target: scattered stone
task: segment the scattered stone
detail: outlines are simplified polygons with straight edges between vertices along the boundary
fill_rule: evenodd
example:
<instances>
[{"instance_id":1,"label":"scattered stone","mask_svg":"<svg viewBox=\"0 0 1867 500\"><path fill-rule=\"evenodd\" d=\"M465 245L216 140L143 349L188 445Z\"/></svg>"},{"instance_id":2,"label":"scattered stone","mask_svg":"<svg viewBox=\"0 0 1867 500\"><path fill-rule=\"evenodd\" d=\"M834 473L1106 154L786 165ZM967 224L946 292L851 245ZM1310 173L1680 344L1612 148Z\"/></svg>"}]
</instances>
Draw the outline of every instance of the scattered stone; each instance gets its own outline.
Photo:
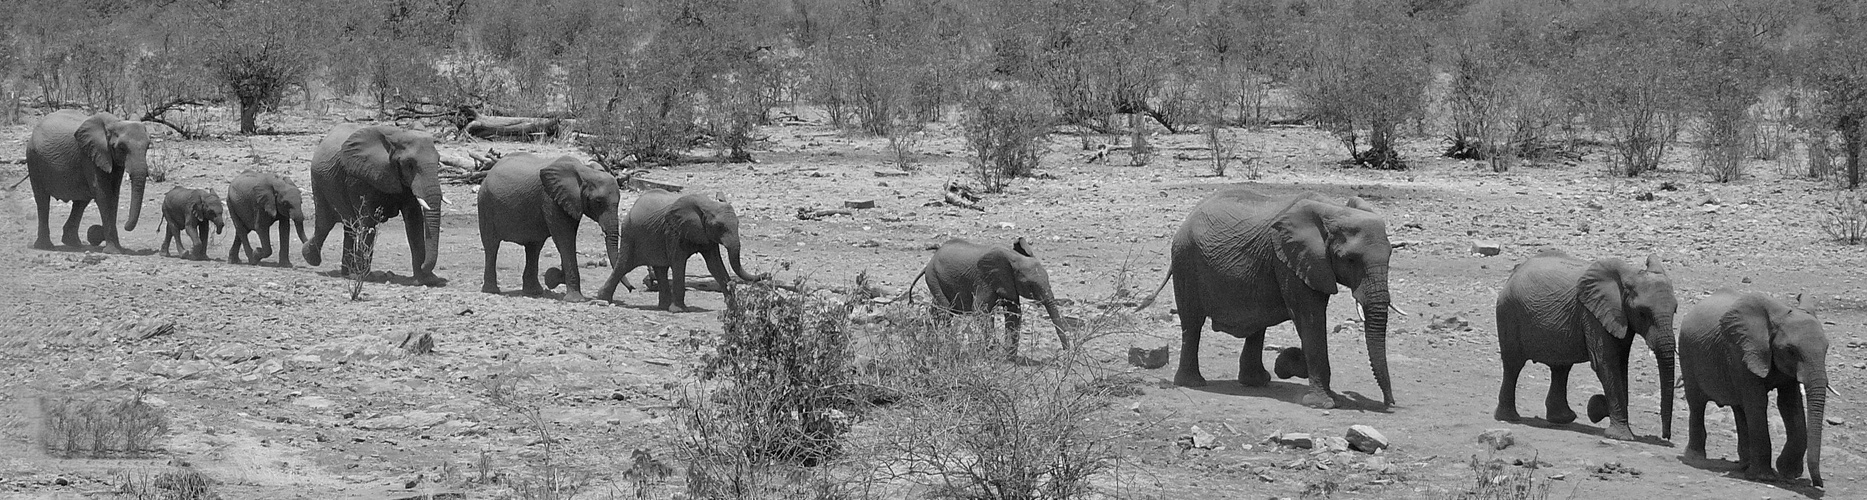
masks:
<instances>
[{"instance_id":1,"label":"scattered stone","mask_svg":"<svg viewBox=\"0 0 1867 500\"><path fill-rule=\"evenodd\" d=\"M1300 378L1308 379L1307 361L1301 348L1292 346L1280 349L1273 365L1273 372L1279 379Z\"/></svg>"},{"instance_id":2,"label":"scattered stone","mask_svg":"<svg viewBox=\"0 0 1867 500\"><path fill-rule=\"evenodd\" d=\"M1632 467L1625 466L1618 462L1608 462L1589 470L1596 478L1606 480L1619 475L1624 475L1638 477L1642 475L1642 471Z\"/></svg>"},{"instance_id":3,"label":"scattered stone","mask_svg":"<svg viewBox=\"0 0 1867 500\"><path fill-rule=\"evenodd\" d=\"M1306 433L1286 433L1275 437L1275 440L1278 444L1290 447L1308 449L1314 447L1314 442L1310 434Z\"/></svg>"},{"instance_id":4,"label":"scattered stone","mask_svg":"<svg viewBox=\"0 0 1867 500\"><path fill-rule=\"evenodd\" d=\"M1217 437L1205 431L1198 426L1192 426L1190 430L1190 437L1194 447L1202 449L1212 449L1218 446Z\"/></svg>"},{"instance_id":5,"label":"scattered stone","mask_svg":"<svg viewBox=\"0 0 1867 500\"><path fill-rule=\"evenodd\" d=\"M330 408L334 403L330 400L321 396L311 395L313 396L303 396L293 400L292 404L315 409Z\"/></svg>"},{"instance_id":6,"label":"scattered stone","mask_svg":"<svg viewBox=\"0 0 1867 500\"><path fill-rule=\"evenodd\" d=\"M1845 420L1839 417L1833 416L1828 416L1824 418L1828 425L1837 426L1842 426L1846 425Z\"/></svg>"},{"instance_id":7,"label":"scattered stone","mask_svg":"<svg viewBox=\"0 0 1867 500\"><path fill-rule=\"evenodd\" d=\"M904 171L877 170L873 172L875 177L905 177L909 175L909 173Z\"/></svg>"},{"instance_id":8,"label":"scattered stone","mask_svg":"<svg viewBox=\"0 0 1867 500\"><path fill-rule=\"evenodd\" d=\"M1349 445L1355 450L1370 453L1374 453L1390 446L1389 440L1379 431L1371 426L1363 425L1352 425L1347 432L1346 439Z\"/></svg>"},{"instance_id":9,"label":"scattered stone","mask_svg":"<svg viewBox=\"0 0 1867 500\"><path fill-rule=\"evenodd\" d=\"M1346 439L1338 437L1322 437L1314 439L1315 449L1314 453L1335 452L1344 452L1350 450L1350 444Z\"/></svg>"},{"instance_id":10,"label":"scattered stone","mask_svg":"<svg viewBox=\"0 0 1867 500\"><path fill-rule=\"evenodd\" d=\"M435 413L417 410L405 414L367 419L354 423L353 426L360 429L373 430L414 429L421 430L435 426L447 421L450 415L443 413Z\"/></svg>"},{"instance_id":11,"label":"scattered stone","mask_svg":"<svg viewBox=\"0 0 1867 500\"><path fill-rule=\"evenodd\" d=\"M234 343L230 343L209 351L208 356L212 358L219 359L231 364L237 364L256 359L260 357L252 347L244 344Z\"/></svg>"},{"instance_id":12,"label":"scattered stone","mask_svg":"<svg viewBox=\"0 0 1867 500\"><path fill-rule=\"evenodd\" d=\"M1657 198L1655 194L1651 192L1645 192L1635 195L1634 199L1637 201L1655 201Z\"/></svg>"},{"instance_id":13,"label":"scattered stone","mask_svg":"<svg viewBox=\"0 0 1867 500\"><path fill-rule=\"evenodd\" d=\"M868 209L873 208L877 205L874 199L864 199L862 200L846 200L842 203L845 208L858 209Z\"/></svg>"},{"instance_id":14,"label":"scattered stone","mask_svg":"<svg viewBox=\"0 0 1867 500\"><path fill-rule=\"evenodd\" d=\"M99 246L105 241L107 234L106 229L101 225L91 225L86 232L86 240L93 246Z\"/></svg>"},{"instance_id":15,"label":"scattered stone","mask_svg":"<svg viewBox=\"0 0 1867 500\"><path fill-rule=\"evenodd\" d=\"M1512 431L1508 429L1489 429L1482 433L1477 438L1477 442L1488 444L1495 450L1502 450L1510 447L1515 444L1515 440Z\"/></svg>"},{"instance_id":16,"label":"scattered stone","mask_svg":"<svg viewBox=\"0 0 1867 500\"><path fill-rule=\"evenodd\" d=\"M1492 256L1499 255L1502 250L1501 244L1495 241L1483 240L1473 240L1470 252L1485 256Z\"/></svg>"},{"instance_id":17,"label":"scattered stone","mask_svg":"<svg viewBox=\"0 0 1867 500\"><path fill-rule=\"evenodd\" d=\"M1156 349L1146 349L1138 347L1130 347L1128 354L1128 360L1131 365L1145 369L1158 369L1167 364L1169 357L1169 346L1163 346Z\"/></svg>"}]
</instances>

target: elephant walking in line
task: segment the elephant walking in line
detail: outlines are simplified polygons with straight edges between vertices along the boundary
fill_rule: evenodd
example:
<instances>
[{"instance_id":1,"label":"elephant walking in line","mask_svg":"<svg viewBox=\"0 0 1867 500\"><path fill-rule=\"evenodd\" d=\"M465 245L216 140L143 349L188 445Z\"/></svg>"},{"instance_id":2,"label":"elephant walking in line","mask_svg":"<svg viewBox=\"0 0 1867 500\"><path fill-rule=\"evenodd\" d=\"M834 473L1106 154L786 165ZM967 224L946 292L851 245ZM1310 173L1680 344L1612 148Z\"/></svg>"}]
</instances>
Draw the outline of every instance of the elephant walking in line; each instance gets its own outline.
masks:
<instances>
[{"instance_id":1,"label":"elephant walking in line","mask_svg":"<svg viewBox=\"0 0 1867 500\"><path fill-rule=\"evenodd\" d=\"M1644 336L1657 361L1660 376L1662 436L1670 440L1675 378L1673 321L1678 307L1670 278L1656 255L1648 257L1644 270L1615 258L1589 262L1556 250L1546 250L1516 266L1498 296L1496 315L1503 376L1494 418L1508 422L1520 419L1515 407L1517 378L1527 361L1548 364L1552 372L1550 389L1545 401L1547 421L1557 424L1573 422L1576 416L1567 403L1567 381L1570 368L1577 363L1590 363L1606 394L1590 400L1590 421L1612 418L1604 437L1621 440L1634 440L1628 421L1628 358L1635 335Z\"/></svg>"},{"instance_id":2,"label":"elephant walking in line","mask_svg":"<svg viewBox=\"0 0 1867 500\"><path fill-rule=\"evenodd\" d=\"M178 187L173 188L165 195L162 210L163 221L168 225L161 248L161 255L170 256L169 247L172 241L187 260L206 260L207 226L212 223L215 234L221 233L225 225L221 200L212 190ZM185 233L192 248L183 243L182 238Z\"/></svg>"},{"instance_id":3,"label":"elephant walking in line","mask_svg":"<svg viewBox=\"0 0 1867 500\"><path fill-rule=\"evenodd\" d=\"M1681 324L1679 352L1689 419L1687 457L1702 460L1706 457L1704 415L1707 402L1731 407L1735 416L1740 466L1751 479L1794 479L1802 473L1804 456L1813 487L1823 486L1820 466L1826 397L1830 389L1825 364L1829 344L1820 321L1811 313L1804 297L1794 307L1764 295L1721 289L1689 309ZM1774 389L1777 393L1777 407L1786 429L1784 447L1773 471L1770 464L1769 393Z\"/></svg>"},{"instance_id":4,"label":"elephant walking in line","mask_svg":"<svg viewBox=\"0 0 1867 500\"><path fill-rule=\"evenodd\" d=\"M69 246L82 246L77 230L87 205L95 200L101 219L103 253L124 253L115 224L119 213L118 198L126 173L131 181L127 213L122 230L133 231L138 221L148 172L147 151L150 141L147 130L141 122L122 120L109 113L85 114L75 110L60 110L45 117L35 126L26 146L28 172L37 208L38 221L37 236L30 248L53 249L49 228L50 203L53 198L73 203L69 217L63 227L62 244Z\"/></svg>"},{"instance_id":5,"label":"elephant walking in line","mask_svg":"<svg viewBox=\"0 0 1867 500\"><path fill-rule=\"evenodd\" d=\"M1021 299L1032 299L1043 307L1055 327L1060 345L1067 350L1071 345L1065 333L1064 318L1059 312L1046 270L1021 237L1009 247L983 245L956 238L941 243L917 280L925 277L929 295L940 314L980 312L988 314L1002 309L1009 342L1009 356L1016 357L1022 316Z\"/></svg>"},{"instance_id":6,"label":"elephant walking in line","mask_svg":"<svg viewBox=\"0 0 1867 500\"><path fill-rule=\"evenodd\" d=\"M295 225L299 241L305 243L303 199L300 189L288 178L265 172L247 171L235 177L229 185L227 199L228 208L236 234L228 255L229 263L240 264L239 254L242 248L246 249L248 263L256 265L274 253L269 230L275 222L279 227L279 266L292 267L289 244L291 231ZM248 238L248 232L256 232L262 246L256 251Z\"/></svg>"},{"instance_id":7,"label":"elephant walking in line","mask_svg":"<svg viewBox=\"0 0 1867 500\"><path fill-rule=\"evenodd\" d=\"M444 200L438 179L440 161L431 134L388 126L366 126L350 123L335 125L314 150L311 168L313 195L316 202L315 231L302 252L306 262L314 267L322 263L321 246L333 227L342 222L345 228L341 271L346 274L369 272L371 262L359 248L373 248L376 225L399 214L404 218L415 280L426 286L442 286L447 282L433 273L437 260L441 210Z\"/></svg>"},{"instance_id":8,"label":"elephant walking in line","mask_svg":"<svg viewBox=\"0 0 1867 500\"><path fill-rule=\"evenodd\" d=\"M1199 369L1199 345L1205 322L1211 317L1213 330L1246 339L1239 357L1239 383L1249 386L1264 386L1271 380L1261 358L1266 328L1291 320L1301 340L1301 358L1312 389L1301 398L1304 405L1332 409L1338 404L1330 383L1326 311L1329 298L1343 285L1349 288L1363 311L1366 343L1373 372L1387 406L1395 404L1386 354L1387 315L1391 305L1387 281L1392 250L1384 224L1372 205L1356 197L1339 206L1312 192L1289 197L1271 197L1246 189L1233 189L1208 196L1193 209L1172 240L1172 262L1167 278L1139 308L1149 307L1169 280L1173 282L1182 332L1182 347L1174 384L1193 387L1207 384Z\"/></svg>"},{"instance_id":9,"label":"elephant walking in line","mask_svg":"<svg viewBox=\"0 0 1867 500\"><path fill-rule=\"evenodd\" d=\"M641 193L621 223L621 242L610 277L599 292L598 299L613 301L618 283L633 291L634 287L626 278L627 273L641 266L649 267L654 281L660 286L658 308L677 313L691 309L684 302L687 261L695 254L701 254L709 271L724 292L729 281L726 261L730 262L732 272L744 281L759 281L769 277L763 274L755 276L746 272L741 265L741 240L738 217L730 204L713 196L701 194L678 194L658 188ZM721 260L720 247L725 247L727 261Z\"/></svg>"},{"instance_id":10,"label":"elephant walking in line","mask_svg":"<svg viewBox=\"0 0 1867 500\"><path fill-rule=\"evenodd\" d=\"M603 232L607 256L612 266L618 262L620 240L620 189L615 177L569 156L553 158L524 153L503 157L490 168L478 194L479 225L485 258L482 292L499 293L496 270L499 246L502 241L518 242L527 252L522 281L526 295L540 295L544 291L538 280L538 261L545 239L554 241L561 261L561 270L566 288L563 301L584 302L576 251L576 238L581 219L587 217L596 222Z\"/></svg>"}]
</instances>

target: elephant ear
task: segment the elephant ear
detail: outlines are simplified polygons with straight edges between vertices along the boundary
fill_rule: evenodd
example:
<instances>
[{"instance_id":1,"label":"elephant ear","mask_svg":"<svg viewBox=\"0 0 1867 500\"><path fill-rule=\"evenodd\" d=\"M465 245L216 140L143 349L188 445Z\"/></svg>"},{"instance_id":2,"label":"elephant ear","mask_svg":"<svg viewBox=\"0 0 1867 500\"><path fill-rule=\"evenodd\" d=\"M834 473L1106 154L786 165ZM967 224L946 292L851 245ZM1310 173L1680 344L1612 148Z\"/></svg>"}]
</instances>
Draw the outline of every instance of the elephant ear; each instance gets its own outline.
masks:
<instances>
[{"instance_id":1,"label":"elephant ear","mask_svg":"<svg viewBox=\"0 0 1867 500\"><path fill-rule=\"evenodd\" d=\"M279 200L276 190L268 186L255 190L254 197L254 203L258 205L262 214L265 216L265 220L276 220L279 216L278 212Z\"/></svg>"},{"instance_id":2,"label":"elephant ear","mask_svg":"<svg viewBox=\"0 0 1867 500\"><path fill-rule=\"evenodd\" d=\"M1338 289L1335 276L1329 259L1328 246L1321 219L1313 208L1314 202L1300 200L1279 215L1273 226L1276 230L1278 242L1277 256L1297 277L1314 290L1333 295Z\"/></svg>"},{"instance_id":3,"label":"elephant ear","mask_svg":"<svg viewBox=\"0 0 1867 500\"><path fill-rule=\"evenodd\" d=\"M1017 237L1012 244L1013 251L1026 257L1035 257L1029 245L1023 237Z\"/></svg>"},{"instance_id":4,"label":"elephant ear","mask_svg":"<svg viewBox=\"0 0 1867 500\"><path fill-rule=\"evenodd\" d=\"M115 116L107 113L97 113L86 119L74 133L74 137L96 168L104 172L113 172L115 168L111 147L111 136L109 124L118 120Z\"/></svg>"},{"instance_id":5,"label":"elephant ear","mask_svg":"<svg viewBox=\"0 0 1867 500\"><path fill-rule=\"evenodd\" d=\"M1376 208L1373 204L1357 196L1358 197L1350 197L1347 201L1346 205L1347 207L1369 212L1375 212Z\"/></svg>"},{"instance_id":6,"label":"elephant ear","mask_svg":"<svg viewBox=\"0 0 1867 500\"><path fill-rule=\"evenodd\" d=\"M1758 378L1768 377L1772 369L1772 341L1779 332L1775 320L1787 314L1787 308L1779 305L1772 307L1768 300L1747 293L1734 302L1732 307L1721 319L1720 325L1728 343L1737 346L1743 365ZM1781 313L1771 311L1778 308L1783 309Z\"/></svg>"},{"instance_id":7,"label":"elephant ear","mask_svg":"<svg viewBox=\"0 0 1867 500\"><path fill-rule=\"evenodd\" d=\"M345 141L334 157L344 173L350 177L365 180L375 189L384 193L399 193L405 190L400 170L397 166L391 164L392 156L388 138L378 127L364 127L355 131Z\"/></svg>"},{"instance_id":8,"label":"elephant ear","mask_svg":"<svg viewBox=\"0 0 1867 500\"><path fill-rule=\"evenodd\" d=\"M1626 315L1622 275L1629 271L1626 264L1619 259L1610 258L1594 262L1584 273L1578 284L1578 299L1582 304L1598 321L1601 326L1616 338L1625 338L1628 334L1628 319Z\"/></svg>"},{"instance_id":9,"label":"elephant ear","mask_svg":"<svg viewBox=\"0 0 1867 500\"><path fill-rule=\"evenodd\" d=\"M566 158L561 158L540 170L539 176L546 194L563 212L574 218L584 214L584 188L574 162Z\"/></svg>"}]
</instances>

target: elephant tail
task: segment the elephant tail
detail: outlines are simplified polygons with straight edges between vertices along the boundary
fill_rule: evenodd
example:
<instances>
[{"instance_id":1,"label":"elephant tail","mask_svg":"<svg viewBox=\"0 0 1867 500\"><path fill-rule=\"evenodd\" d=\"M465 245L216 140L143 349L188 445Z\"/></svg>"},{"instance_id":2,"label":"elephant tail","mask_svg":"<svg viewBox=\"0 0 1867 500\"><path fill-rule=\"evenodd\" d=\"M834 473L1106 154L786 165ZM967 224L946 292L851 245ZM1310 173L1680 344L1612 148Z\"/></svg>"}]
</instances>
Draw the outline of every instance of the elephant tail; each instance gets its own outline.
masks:
<instances>
[{"instance_id":1,"label":"elephant tail","mask_svg":"<svg viewBox=\"0 0 1867 500\"><path fill-rule=\"evenodd\" d=\"M1160 284L1146 299L1136 306L1135 311L1138 312L1151 306L1165 286L1172 278L1172 273L1170 269L1163 278Z\"/></svg>"},{"instance_id":2,"label":"elephant tail","mask_svg":"<svg viewBox=\"0 0 1867 500\"><path fill-rule=\"evenodd\" d=\"M895 301L900 301L904 295L909 304L912 304L914 286L925 276L926 272L924 268L909 284L904 290L901 296L896 297Z\"/></svg>"}]
</instances>

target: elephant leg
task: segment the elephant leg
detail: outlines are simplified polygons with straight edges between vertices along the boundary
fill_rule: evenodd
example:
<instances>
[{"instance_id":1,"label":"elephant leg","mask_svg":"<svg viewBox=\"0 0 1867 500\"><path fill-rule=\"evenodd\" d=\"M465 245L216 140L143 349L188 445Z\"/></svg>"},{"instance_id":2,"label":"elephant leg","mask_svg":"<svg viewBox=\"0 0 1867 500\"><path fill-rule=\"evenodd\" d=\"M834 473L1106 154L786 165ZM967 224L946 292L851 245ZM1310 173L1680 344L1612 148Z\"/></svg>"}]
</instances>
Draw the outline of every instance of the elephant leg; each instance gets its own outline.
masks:
<instances>
[{"instance_id":1,"label":"elephant leg","mask_svg":"<svg viewBox=\"0 0 1867 500\"><path fill-rule=\"evenodd\" d=\"M1690 459L1703 460L1707 458L1706 449L1705 413L1708 400L1705 394L1694 385L1687 385L1684 392L1685 399L1688 412L1688 441L1685 451L1685 456Z\"/></svg>"},{"instance_id":2,"label":"elephant leg","mask_svg":"<svg viewBox=\"0 0 1867 500\"><path fill-rule=\"evenodd\" d=\"M192 230L191 238L193 245L189 252L190 258L196 260L206 260L207 237L209 233L209 228L206 222L198 223L198 228Z\"/></svg>"},{"instance_id":3,"label":"elephant leg","mask_svg":"<svg viewBox=\"0 0 1867 500\"><path fill-rule=\"evenodd\" d=\"M34 199L37 210L37 237L30 248L44 250L50 250L54 248L49 236L49 215L51 200L50 194L34 188Z\"/></svg>"},{"instance_id":4,"label":"elephant leg","mask_svg":"<svg viewBox=\"0 0 1867 500\"><path fill-rule=\"evenodd\" d=\"M62 241L64 245L75 247L83 247L86 243L80 238L79 227L82 221L83 213L89 204L91 200L78 200L71 202L71 210L67 220L63 226Z\"/></svg>"},{"instance_id":5,"label":"elephant leg","mask_svg":"<svg viewBox=\"0 0 1867 500\"><path fill-rule=\"evenodd\" d=\"M1577 414L1573 412L1567 399L1568 390L1567 386L1573 364L1550 364L1551 377L1550 386L1545 402L1545 416L1548 421L1555 424L1567 424L1573 422L1577 419Z\"/></svg>"},{"instance_id":6,"label":"elephant leg","mask_svg":"<svg viewBox=\"0 0 1867 500\"><path fill-rule=\"evenodd\" d=\"M563 237L555 236L551 238L556 245L560 260L560 266L563 282L566 288L562 300L575 303L588 301L581 291L580 269L576 257L576 241L574 232Z\"/></svg>"},{"instance_id":7,"label":"elephant leg","mask_svg":"<svg viewBox=\"0 0 1867 500\"><path fill-rule=\"evenodd\" d=\"M1201 387L1207 384L1200 370L1199 361L1201 336L1207 319L1202 306L1198 301L1202 292L1194 276L1198 273L1182 272L1177 266L1170 274L1174 288L1182 337L1182 345L1174 379L1174 385L1185 387Z\"/></svg>"},{"instance_id":8,"label":"elephant leg","mask_svg":"<svg viewBox=\"0 0 1867 500\"><path fill-rule=\"evenodd\" d=\"M484 256L482 293L501 294L501 290L497 283L497 266L500 241L492 237L490 232L482 232L482 241Z\"/></svg>"},{"instance_id":9,"label":"elephant leg","mask_svg":"<svg viewBox=\"0 0 1867 500\"><path fill-rule=\"evenodd\" d=\"M523 244L525 252L525 263L522 275L522 292L529 296L538 296L543 294L544 289L539 280L539 261L543 245L541 242Z\"/></svg>"},{"instance_id":10,"label":"elephant leg","mask_svg":"<svg viewBox=\"0 0 1867 500\"><path fill-rule=\"evenodd\" d=\"M279 257L279 263L281 267L292 267L292 262L290 258L290 238L291 224L280 220L277 224L279 232L278 253ZM270 251L270 242L265 242L262 238L262 243L267 243L268 247L268 251ZM268 234L265 229L261 229L261 235Z\"/></svg>"},{"instance_id":11,"label":"elephant leg","mask_svg":"<svg viewBox=\"0 0 1867 500\"><path fill-rule=\"evenodd\" d=\"M1733 415L1737 437L1738 461L1739 470L1748 470L1754 463L1751 450L1753 446L1749 420L1751 416L1743 411L1742 405L1730 405L1729 408Z\"/></svg>"},{"instance_id":12,"label":"elephant leg","mask_svg":"<svg viewBox=\"0 0 1867 500\"><path fill-rule=\"evenodd\" d=\"M159 255L163 257L168 257L172 256L170 249L171 241L175 239L175 229L171 227L165 230L163 233L161 246L159 250Z\"/></svg>"},{"instance_id":13,"label":"elephant leg","mask_svg":"<svg viewBox=\"0 0 1867 500\"><path fill-rule=\"evenodd\" d=\"M346 276L354 274L357 263L355 248L356 248L358 237L358 231L356 227L349 223L344 224L344 237L341 249L341 259L340 272ZM309 260L311 256L309 254L305 256Z\"/></svg>"},{"instance_id":14,"label":"elephant leg","mask_svg":"<svg viewBox=\"0 0 1867 500\"><path fill-rule=\"evenodd\" d=\"M656 291L658 296L657 309L669 310L673 303L673 297L672 290L664 286ZM650 266L650 273L648 279L656 282L667 283L668 277L670 270L668 266Z\"/></svg>"},{"instance_id":15,"label":"elephant leg","mask_svg":"<svg viewBox=\"0 0 1867 500\"><path fill-rule=\"evenodd\" d=\"M415 279L420 283L431 286L438 282L438 278L432 273L433 269L422 269L427 244L425 219L426 215L417 205L410 203L409 208L403 209L404 229L409 243L412 274Z\"/></svg>"},{"instance_id":16,"label":"elephant leg","mask_svg":"<svg viewBox=\"0 0 1867 500\"><path fill-rule=\"evenodd\" d=\"M1520 374L1526 364L1526 359L1518 353L1504 352L1501 354L1502 364L1502 381L1498 391L1497 402L1493 415L1495 420L1513 422L1522 419L1515 406L1516 392Z\"/></svg>"},{"instance_id":17,"label":"elephant leg","mask_svg":"<svg viewBox=\"0 0 1867 500\"><path fill-rule=\"evenodd\" d=\"M1265 370L1262 358L1262 354L1266 333L1265 329L1258 329L1245 335L1245 345L1239 353L1238 366L1238 382L1242 385L1250 387L1263 387L1268 385L1271 380L1271 374Z\"/></svg>"},{"instance_id":18,"label":"elephant leg","mask_svg":"<svg viewBox=\"0 0 1867 500\"><path fill-rule=\"evenodd\" d=\"M686 290L686 268L690 255L671 251L672 261L668 269L667 281L662 281L664 288L663 293L667 294L669 303L668 311L676 313L684 312L690 309L684 301ZM662 278L661 274L657 274L656 278Z\"/></svg>"},{"instance_id":19,"label":"elephant leg","mask_svg":"<svg viewBox=\"0 0 1867 500\"><path fill-rule=\"evenodd\" d=\"M320 200L314 220L314 226L313 233L308 241L306 241L302 252L302 256L309 266L318 266L322 264L321 248L329 234L337 224L337 217L333 211L327 208L325 203Z\"/></svg>"},{"instance_id":20,"label":"elephant leg","mask_svg":"<svg viewBox=\"0 0 1867 500\"><path fill-rule=\"evenodd\" d=\"M1806 416L1801 388L1794 385L1778 388L1777 406L1786 431L1784 445L1776 462L1776 469L1783 479L1793 479L1801 476L1804 470L1804 460L1808 444L1807 439L1808 433Z\"/></svg>"},{"instance_id":21,"label":"elephant leg","mask_svg":"<svg viewBox=\"0 0 1867 500\"><path fill-rule=\"evenodd\" d=\"M234 226L235 233L229 251L227 260L229 264L241 264L239 253L243 245L247 243L247 236L246 231L236 222Z\"/></svg>"},{"instance_id":22,"label":"elephant leg","mask_svg":"<svg viewBox=\"0 0 1867 500\"><path fill-rule=\"evenodd\" d=\"M729 282L731 275L727 273L728 269L721 256L719 248L716 246L701 252L703 259L710 275L714 278L717 285L722 293L727 293Z\"/></svg>"},{"instance_id":23,"label":"elephant leg","mask_svg":"<svg viewBox=\"0 0 1867 500\"><path fill-rule=\"evenodd\" d=\"M1005 300L999 305L1003 310L1008 345L1007 354L1009 358L1016 358L1019 347L1022 309L1020 301L1014 298Z\"/></svg>"},{"instance_id":24,"label":"elephant leg","mask_svg":"<svg viewBox=\"0 0 1867 500\"><path fill-rule=\"evenodd\" d=\"M261 241L261 247L254 253L253 258L255 265L260 260L271 256L273 252L270 233L268 231L269 227L262 226L257 232L256 237ZM285 242L281 237L281 243ZM284 225L281 224L282 230Z\"/></svg>"},{"instance_id":25,"label":"elephant leg","mask_svg":"<svg viewBox=\"0 0 1867 500\"><path fill-rule=\"evenodd\" d=\"M1318 409L1332 409L1338 405L1330 386L1331 368L1329 358L1325 306L1307 307L1296 305L1291 308L1292 320L1300 337L1308 368L1311 390L1302 397L1302 404Z\"/></svg>"},{"instance_id":26,"label":"elephant leg","mask_svg":"<svg viewBox=\"0 0 1867 500\"><path fill-rule=\"evenodd\" d=\"M1768 391L1759 391L1757 395L1744 397L1748 401L1754 399L1756 403L1740 405L1738 410L1744 414L1741 421L1740 436L1748 436L1748 440L1740 446L1740 453L1748 461L1745 474L1747 479L1768 481L1778 479L1776 471L1772 470L1769 436L1769 425L1767 416L1768 406Z\"/></svg>"},{"instance_id":27,"label":"elephant leg","mask_svg":"<svg viewBox=\"0 0 1867 500\"><path fill-rule=\"evenodd\" d=\"M1630 441L1637 439L1630 427L1628 413L1628 386L1627 382L1628 370L1627 361L1630 350L1632 337L1626 339L1606 339L1593 344L1591 365L1601 383L1608 408L1609 424L1602 435L1610 439Z\"/></svg>"}]
</instances>

